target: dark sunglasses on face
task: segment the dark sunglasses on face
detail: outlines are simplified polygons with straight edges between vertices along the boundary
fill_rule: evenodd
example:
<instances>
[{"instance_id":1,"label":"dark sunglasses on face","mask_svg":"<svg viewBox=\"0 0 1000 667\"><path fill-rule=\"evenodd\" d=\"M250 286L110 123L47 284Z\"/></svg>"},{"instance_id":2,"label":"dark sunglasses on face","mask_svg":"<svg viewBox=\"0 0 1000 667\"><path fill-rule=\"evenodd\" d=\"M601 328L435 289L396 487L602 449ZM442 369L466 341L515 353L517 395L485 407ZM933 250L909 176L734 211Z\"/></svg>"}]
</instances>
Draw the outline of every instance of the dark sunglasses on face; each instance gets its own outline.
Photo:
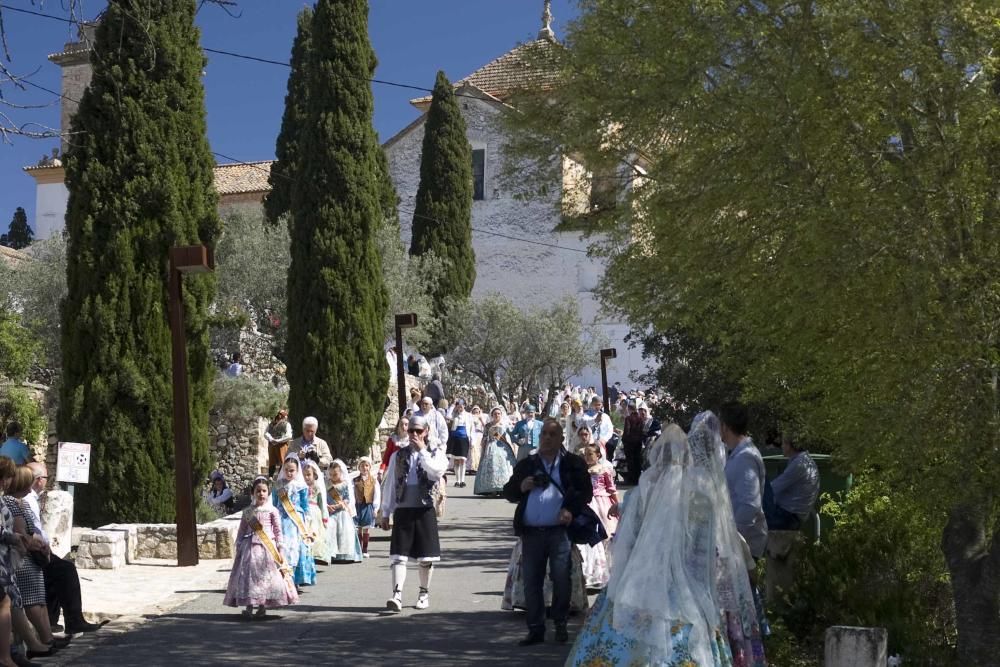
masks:
<instances>
[{"instance_id":1,"label":"dark sunglasses on face","mask_svg":"<svg viewBox=\"0 0 1000 667\"><path fill-rule=\"evenodd\" d=\"M409 429L408 432L410 434L420 434L424 433L424 429Z\"/></svg>"}]
</instances>

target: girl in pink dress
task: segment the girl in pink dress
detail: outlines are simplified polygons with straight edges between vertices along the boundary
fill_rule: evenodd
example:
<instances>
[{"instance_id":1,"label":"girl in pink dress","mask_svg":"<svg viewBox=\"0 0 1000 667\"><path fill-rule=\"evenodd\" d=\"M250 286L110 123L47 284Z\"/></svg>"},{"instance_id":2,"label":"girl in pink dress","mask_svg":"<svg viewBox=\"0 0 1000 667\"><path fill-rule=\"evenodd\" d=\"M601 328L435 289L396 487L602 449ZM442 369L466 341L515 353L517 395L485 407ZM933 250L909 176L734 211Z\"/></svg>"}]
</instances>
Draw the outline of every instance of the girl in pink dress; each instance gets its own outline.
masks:
<instances>
[{"instance_id":1,"label":"girl in pink dress","mask_svg":"<svg viewBox=\"0 0 1000 667\"><path fill-rule=\"evenodd\" d=\"M589 505L600 517L608 535L608 540L613 536L617 529L619 512L619 501L614 480L614 468L602 458L600 447L596 445L589 445L584 448L583 454L591 476L593 491L593 499Z\"/></svg>"},{"instance_id":2,"label":"girl in pink dress","mask_svg":"<svg viewBox=\"0 0 1000 667\"><path fill-rule=\"evenodd\" d=\"M261 476L254 480L252 490L252 504L243 513L237 535L236 553L224 601L225 605L234 607L245 606L242 615L249 618L254 615L253 608L257 606L256 617L264 617L267 608L279 607L298 603L298 597L282 552L281 521L277 510L270 501L270 490L267 478Z\"/></svg>"}]
</instances>

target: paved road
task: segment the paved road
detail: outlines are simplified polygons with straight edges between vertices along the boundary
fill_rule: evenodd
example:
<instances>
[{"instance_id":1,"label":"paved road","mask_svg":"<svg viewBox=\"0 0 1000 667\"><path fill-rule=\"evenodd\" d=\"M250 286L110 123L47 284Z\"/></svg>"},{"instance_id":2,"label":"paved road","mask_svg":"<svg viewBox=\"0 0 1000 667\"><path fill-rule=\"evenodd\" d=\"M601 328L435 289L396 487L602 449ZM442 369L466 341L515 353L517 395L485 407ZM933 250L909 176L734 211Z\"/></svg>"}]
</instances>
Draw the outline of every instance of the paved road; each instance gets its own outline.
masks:
<instances>
[{"instance_id":1,"label":"paved road","mask_svg":"<svg viewBox=\"0 0 1000 667\"><path fill-rule=\"evenodd\" d=\"M500 666L529 665L536 667L562 664L569 646L550 643L524 649L516 643L526 632L523 613L499 610L507 563L513 543L511 520L513 506L501 499L483 499L471 495L472 481L466 489L449 488L446 517L441 521L443 560L436 568L431 587L431 609L420 611L413 609L418 583L416 570L411 566L404 591L404 612L396 616L384 611L390 589L387 534L376 529L369 562L321 567L316 586L306 588L298 606L272 612L266 621L244 621L236 610L222 606L223 590L207 591L192 602L123 634L88 637L46 664L71 665L281 665L323 663L362 665L465 665ZM572 636L581 621L578 617L570 627Z\"/></svg>"}]
</instances>

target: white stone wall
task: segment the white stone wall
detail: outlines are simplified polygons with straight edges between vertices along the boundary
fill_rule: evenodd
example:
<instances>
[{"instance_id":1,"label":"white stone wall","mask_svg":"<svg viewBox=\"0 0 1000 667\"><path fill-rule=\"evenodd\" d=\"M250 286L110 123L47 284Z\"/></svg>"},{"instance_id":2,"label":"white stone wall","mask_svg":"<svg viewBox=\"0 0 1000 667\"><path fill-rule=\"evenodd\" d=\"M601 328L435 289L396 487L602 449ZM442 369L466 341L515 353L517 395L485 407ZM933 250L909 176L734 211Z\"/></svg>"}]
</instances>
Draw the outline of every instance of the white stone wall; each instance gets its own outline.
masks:
<instances>
[{"instance_id":1,"label":"white stone wall","mask_svg":"<svg viewBox=\"0 0 1000 667\"><path fill-rule=\"evenodd\" d=\"M608 366L609 383L619 380L628 387L628 371L645 369L639 351L629 351L623 339L628 332L627 325L602 318L593 291L604 272L604 262L564 248L586 251L589 243L577 232L553 232L559 223L563 183L550 184L550 199L519 200L503 187L499 173L502 167L504 141L496 121L499 109L489 102L459 97L472 147L486 149L485 201L473 201L472 222L477 274L473 295L479 297L492 292L499 292L522 304L543 304L569 296L578 300L584 323L596 325L618 351L618 356ZM424 128L421 122L386 147L392 177L399 197L402 237L408 248L412 231L412 218L418 186ZM575 380L586 385L600 386L600 369L595 365ZM579 180L585 176L579 169L573 173ZM510 239L506 236L533 240L529 242ZM562 247L549 247L538 242Z\"/></svg>"},{"instance_id":2,"label":"white stone wall","mask_svg":"<svg viewBox=\"0 0 1000 667\"><path fill-rule=\"evenodd\" d=\"M68 190L63 182L57 183L39 183L36 188L36 199L35 218L33 228L37 239L44 240L62 231L68 203Z\"/></svg>"}]
</instances>

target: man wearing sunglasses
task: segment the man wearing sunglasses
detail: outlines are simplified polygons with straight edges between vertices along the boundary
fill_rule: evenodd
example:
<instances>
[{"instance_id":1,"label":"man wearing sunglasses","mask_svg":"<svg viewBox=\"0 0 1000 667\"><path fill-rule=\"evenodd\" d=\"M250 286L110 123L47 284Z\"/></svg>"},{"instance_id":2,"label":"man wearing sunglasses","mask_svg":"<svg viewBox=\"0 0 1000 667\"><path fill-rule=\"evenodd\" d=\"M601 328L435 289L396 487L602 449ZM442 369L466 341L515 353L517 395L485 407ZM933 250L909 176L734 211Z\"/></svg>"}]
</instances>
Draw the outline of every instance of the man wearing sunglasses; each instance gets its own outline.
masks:
<instances>
[{"instance_id":1,"label":"man wearing sunglasses","mask_svg":"<svg viewBox=\"0 0 1000 667\"><path fill-rule=\"evenodd\" d=\"M388 610L395 612L402 612L402 591L406 576L407 562L412 558L418 562L420 589L415 607L423 610L429 606L429 587L434 563L440 560L440 548L437 519L434 507L435 488L447 468L448 461L443 448L427 445L428 423L424 416L414 415L408 422L409 445L395 452L390 460L383 483L380 526L386 530L391 526L390 561L393 591L386 604Z\"/></svg>"}]
</instances>

